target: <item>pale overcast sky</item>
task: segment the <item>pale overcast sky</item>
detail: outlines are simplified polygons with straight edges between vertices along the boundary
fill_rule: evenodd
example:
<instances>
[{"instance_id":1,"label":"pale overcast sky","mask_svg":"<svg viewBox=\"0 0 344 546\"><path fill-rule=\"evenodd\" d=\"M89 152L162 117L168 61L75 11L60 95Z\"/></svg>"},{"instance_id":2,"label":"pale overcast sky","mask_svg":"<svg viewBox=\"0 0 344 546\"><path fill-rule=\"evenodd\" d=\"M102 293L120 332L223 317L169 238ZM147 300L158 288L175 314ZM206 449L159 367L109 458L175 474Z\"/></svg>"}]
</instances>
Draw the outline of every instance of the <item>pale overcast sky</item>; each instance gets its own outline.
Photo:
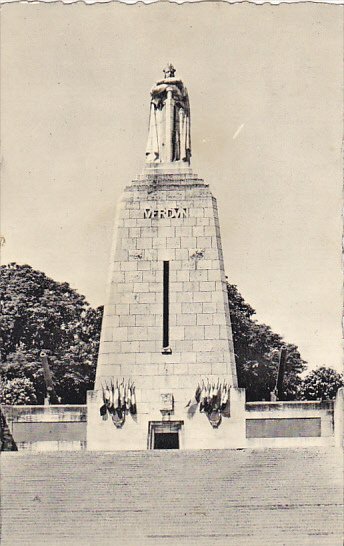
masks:
<instances>
[{"instance_id":1,"label":"pale overcast sky","mask_svg":"<svg viewBox=\"0 0 344 546\"><path fill-rule=\"evenodd\" d=\"M311 368L324 364L340 369L342 362L341 337L341 244L342 28L343 7L308 4L276 7L206 3L179 6L170 4L126 6L112 3L90 7L80 3L71 6L23 4L2 5L2 135L2 232L6 239L1 262L27 263L59 281L67 281L94 305L103 305L115 207L123 187L142 170L147 133L150 88L160 76L167 61L173 62L190 93L192 124L192 166L209 184L218 201L227 276L256 310L258 320L268 324L288 341L296 344Z\"/></svg>"}]
</instances>

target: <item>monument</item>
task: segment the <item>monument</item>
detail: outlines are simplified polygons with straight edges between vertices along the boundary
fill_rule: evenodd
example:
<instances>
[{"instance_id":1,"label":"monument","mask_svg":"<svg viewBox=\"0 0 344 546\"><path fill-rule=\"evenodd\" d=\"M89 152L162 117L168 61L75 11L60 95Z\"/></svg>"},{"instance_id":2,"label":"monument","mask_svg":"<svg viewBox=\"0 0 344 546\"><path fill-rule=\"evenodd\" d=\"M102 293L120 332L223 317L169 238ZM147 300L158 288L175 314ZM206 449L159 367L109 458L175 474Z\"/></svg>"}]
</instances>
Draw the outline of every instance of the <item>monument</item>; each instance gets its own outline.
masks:
<instances>
[{"instance_id":1,"label":"monument","mask_svg":"<svg viewBox=\"0 0 344 546\"><path fill-rule=\"evenodd\" d=\"M94 391L88 392L87 448L101 450L184 449L212 449L238 446L245 442L245 391L238 389L217 205L208 185L191 170L190 104L186 87L175 75L175 68L170 63L164 71L164 78L158 81L151 91L149 128L145 162L142 173L125 188L117 213L114 230L114 239Z\"/></svg>"}]
</instances>

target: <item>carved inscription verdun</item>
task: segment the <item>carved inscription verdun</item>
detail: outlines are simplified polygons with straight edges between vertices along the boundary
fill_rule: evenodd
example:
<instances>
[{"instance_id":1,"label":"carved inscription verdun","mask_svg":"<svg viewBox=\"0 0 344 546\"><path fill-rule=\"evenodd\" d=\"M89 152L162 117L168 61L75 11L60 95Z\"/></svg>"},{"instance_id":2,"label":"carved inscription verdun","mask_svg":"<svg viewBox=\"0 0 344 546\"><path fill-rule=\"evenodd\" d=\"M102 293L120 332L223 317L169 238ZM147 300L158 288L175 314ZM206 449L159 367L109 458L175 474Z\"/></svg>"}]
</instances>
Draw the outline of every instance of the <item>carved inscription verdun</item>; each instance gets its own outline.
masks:
<instances>
[{"instance_id":1,"label":"carved inscription verdun","mask_svg":"<svg viewBox=\"0 0 344 546\"><path fill-rule=\"evenodd\" d=\"M155 210L148 208L144 210L144 218L146 219L157 218L186 218L188 215L188 209L186 208L167 208Z\"/></svg>"}]
</instances>

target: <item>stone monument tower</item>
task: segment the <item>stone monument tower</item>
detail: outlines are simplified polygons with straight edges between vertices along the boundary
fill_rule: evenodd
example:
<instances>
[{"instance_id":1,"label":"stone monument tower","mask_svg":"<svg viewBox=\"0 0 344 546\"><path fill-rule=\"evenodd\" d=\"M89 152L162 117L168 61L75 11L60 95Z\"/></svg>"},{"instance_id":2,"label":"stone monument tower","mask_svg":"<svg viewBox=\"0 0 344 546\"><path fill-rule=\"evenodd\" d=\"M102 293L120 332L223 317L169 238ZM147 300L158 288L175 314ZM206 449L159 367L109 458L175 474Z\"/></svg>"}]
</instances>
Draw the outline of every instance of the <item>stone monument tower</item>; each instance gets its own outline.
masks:
<instances>
[{"instance_id":1,"label":"stone monument tower","mask_svg":"<svg viewBox=\"0 0 344 546\"><path fill-rule=\"evenodd\" d=\"M175 70L170 63L164 71L164 78L158 81L151 91L149 130L145 165L142 173L125 188L118 210L114 231L114 240L94 391L88 392L88 424L87 441L88 449L114 450L167 448L196 449L224 448L238 445L245 437L243 413L246 393L238 389L217 205L208 185L191 170L190 106L187 90L182 81L175 76Z\"/></svg>"}]
</instances>

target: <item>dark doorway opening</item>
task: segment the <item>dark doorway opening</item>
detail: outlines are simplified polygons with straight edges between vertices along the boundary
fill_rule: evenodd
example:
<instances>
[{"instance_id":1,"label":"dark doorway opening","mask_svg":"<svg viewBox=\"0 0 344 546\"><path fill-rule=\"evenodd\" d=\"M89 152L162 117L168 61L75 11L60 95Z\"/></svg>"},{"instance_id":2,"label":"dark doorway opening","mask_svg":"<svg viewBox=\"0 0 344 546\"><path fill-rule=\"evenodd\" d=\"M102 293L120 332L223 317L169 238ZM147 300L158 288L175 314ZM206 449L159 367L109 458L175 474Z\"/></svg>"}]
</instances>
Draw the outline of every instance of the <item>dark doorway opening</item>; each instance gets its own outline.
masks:
<instances>
[{"instance_id":1,"label":"dark doorway opening","mask_svg":"<svg viewBox=\"0 0 344 546\"><path fill-rule=\"evenodd\" d=\"M154 449L179 449L179 434L178 432L174 433L159 433L155 432L154 437Z\"/></svg>"},{"instance_id":2,"label":"dark doorway opening","mask_svg":"<svg viewBox=\"0 0 344 546\"><path fill-rule=\"evenodd\" d=\"M180 449L180 442L179 433L184 423L183 421L149 421L148 426L147 449ZM181 437L182 449L183 447L182 435Z\"/></svg>"}]
</instances>

